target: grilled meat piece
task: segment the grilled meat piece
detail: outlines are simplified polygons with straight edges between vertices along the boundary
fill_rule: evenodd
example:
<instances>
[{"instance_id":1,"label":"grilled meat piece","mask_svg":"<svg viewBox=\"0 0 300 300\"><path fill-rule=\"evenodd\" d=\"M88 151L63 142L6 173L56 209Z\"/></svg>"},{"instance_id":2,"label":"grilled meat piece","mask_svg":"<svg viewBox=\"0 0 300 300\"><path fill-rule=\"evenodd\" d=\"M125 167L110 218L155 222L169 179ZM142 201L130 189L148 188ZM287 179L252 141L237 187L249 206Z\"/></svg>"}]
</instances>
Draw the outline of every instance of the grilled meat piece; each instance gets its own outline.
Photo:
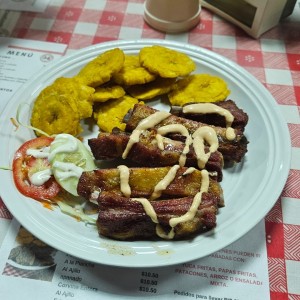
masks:
<instances>
[{"instance_id":1,"label":"grilled meat piece","mask_svg":"<svg viewBox=\"0 0 300 300\"><path fill-rule=\"evenodd\" d=\"M110 169L100 169L87 172L83 172L79 180L77 190L79 195L91 201L95 202L102 192L108 192L116 195L117 196L124 196L121 190L120 170L116 168L112 168ZM149 199L158 183L167 175L171 168L172 167L162 167L160 168L129 168L129 177L128 182L131 189L130 197L137 198L145 198ZM195 169L191 172L187 172L188 168L186 167L180 167L176 172L176 176L165 189L162 190L159 198L167 199L172 198L180 198L189 196L193 196L200 191L201 185L201 171ZM219 183L214 180L210 179L208 192L215 200L218 206L220 207L224 206L223 192Z\"/></svg>"},{"instance_id":2,"label":"grilled meat piece","mask_svg":"<svg viewBox=\"0 0 300 300\"><path fill-rule=\"evenodd\" d=\"M240 162L244 156L247 151L247 146L248 142L242 131L238 129L235 129L235 133L236 135L235 139L231 141L226 138L226 128L211 125L217 134L219 142L219 146L218 150L223 154L224 161L229 162ZM136 104L133 109L127 114L124 120L126 121L126 131L131 132L138 126L139 122L151 115L158 111L157 110L148 106L144 105ZM167 125L174 124L181 124L185 126L191 134L195 132L198 128L203 126L207 126L207 124L183 118L171 114L157 125L154 127L157 128ZM171 139L180 139L183 137L178 134L170 134Z\"/></svg>"},{"instance_id":3,"label":"grilled meat piece","mask_svg":"<svg viewBox=\"0 0 300 300\"><path fill-rule=\"evenodd\" d=\"M183 107L177 106L172 106L170 112L174 115L192 120L210 125L222 127L226 127L226 122L225 117L219 114L215 113L183 113ZM242 131L243 132L248 122L248 116L243 110L239 108L233 100L228 100L212 103L218 106L229 111L233 115L234 119L232 123L231 127ZM189 103L188 105L193 103Z\"/></svg>"},{"instance_id":4,"label":"grilled meat piece","mask_svg":"<svg viewBox=\"0 0 300 300\"><path fill-rule=\"evenodd\" d=\"M223 192L219 183L202 174L200 170L176 166L171 167L153 168L124 168L129 171L128 181L130 188L129 194L125 196L122 187L121 172L119 168L113 169L101 169L82 173L78 185L78 194L90 201L97 201L99 209L97 224L98 230L100 235L119 240L126 240L168 238L176 239L187 238L201 232L209 230L216 226L216 214L219 206L224 206ZM185 214L190 211L192 206L199 200L195 212L190 214L190 218L184 219ZM175 222L173 230L169 222L175 218ZM156 189L163 183L160 189ZM169 232L175 235L169 236ZM169 178L170 173L174 175Z\"/></svg>"},{"instance_id":5,"label":"grilled meat piece","mask_svg":"<svg viewBox=\"0 0 300 300\"><path fill-rule=\"evenodd\" d=\"M165 147L163 151L159 149L156 140L156 130L149 130L142 133L139 142L134 144L128 154L127 159L141 166L150 167L172 166L173 165L178 164L179 159L185 145L183 141L175 141L170 139L166 139ZM130 138L129 134L122 132L115 133L100 133L97 138L88 139L88 143L96 160L98 160L121 158L123 153ZM220 181L222 180L223 157L220 152L217 151L212 153L205 167L210 173L211 171L213 177ZM190 167L197 167L197 158L193 147L191 146L189 151L186 156L186 161L185 166Z\"/></svg>"},{"instance_id":6,"label":"grilled meat piece","mask_svg":"<svg viewBox=\"0 0 300 300\"><path fill-rule=\"evenodd\" d=\"M132 199L116 195L112 193L103 192L98 199L99 207L99 214L97 224L99 234L111 238L120 240L153 239L159 238L156 231L157 226L146 213L142 204ZM174 227L175 234L174 239L185 238L192 236L198 233L212 229L216 226L216 219L217 207L215 199L207 193L204 192L201 203L194 218L190 221L180 223ZM170 231L169 220L174 217L178 217L184 215L189 209L193 201L193 197L186 197L182 198L154 201L149 201L156 213L160 225L166 234Z\"/></svg>"}]
</instances>

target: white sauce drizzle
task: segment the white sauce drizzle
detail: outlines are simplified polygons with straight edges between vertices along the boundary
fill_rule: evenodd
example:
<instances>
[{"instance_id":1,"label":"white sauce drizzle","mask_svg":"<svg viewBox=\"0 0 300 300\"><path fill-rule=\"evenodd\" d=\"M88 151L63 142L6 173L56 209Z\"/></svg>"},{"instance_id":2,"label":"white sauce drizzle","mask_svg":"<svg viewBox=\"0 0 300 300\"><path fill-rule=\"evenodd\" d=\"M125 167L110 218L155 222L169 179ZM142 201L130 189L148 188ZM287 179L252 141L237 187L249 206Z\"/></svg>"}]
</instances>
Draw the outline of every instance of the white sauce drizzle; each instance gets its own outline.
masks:
<instances>
[{"instance_id":1,"label":"white sauce drizzle","mask_svg":"<svg viewBox=\"0 0 300 300\"><path fill-rule=\"evenodd\" d=\"M36 186L40 186L47 182L50 178L52 174L53 174L51 169L49 168L50 169L46 169L33 173L35 174L30 175L29 178L31 183ZM50 147L44 147L40 149L30 149L32 148L27 149L26 154L38 159L48 159L49 155Z\"/></svg>"},{"instance_id":2,"label":"white sauce drizzle","mask_svg":"<svg viewBox=\"0 0 300 300\"><path fill-rule=\"evenodd\" d=\"M160 134L156 134L156 139L158 148L162 151L164 150L164 139L162 135Z\"/></svg>"},{"instance_id":3,"label":"white sauce drizzle","mask_svg":"<svg viewBox=\"0 0 300 300\"><path fill-rule=\"evenodd\" d=\"M26 154L27 155L34 156L32 157L39 158L48 158L49 156L50 147L44 147L40 149L27 149Z\"/></svg>"},{"instance_id":4,"label":"white sauce drizzle","mask_svg":"<svg viewBox=\"0 0 300 300\"><path fill-rule=\"evenodd\" d=\"M158 128L156 137L158 144L159 149L162 150L164 149L162 136L172 132L177 132L186 137L185 144L185 146L180 156L179 160L179 164L180 166L184 166L186 161L186 155L189 151L189 148L192 143L192 138L189 133L186 127L181 124L169 124L171 125L166 125Z\"/></svg>"},{"instance_id":5,"label":"white sauce drizzle","mask_svg":"<svg viewBox=\"0 0 300 300\"><path fill-rule=\"evenodd\" d=\"M229 140L234 140L236 136L234 129L231 127L234 120L234 116L232 115L230 111L212 103L198 103L196 104L190 104L183 107L183 113L215 113L220 115L224 117L226 122L226 138Z\"/></svg>"},{"instance_id":6,"label":"white sauce drizzle","mask_svg":"<svg viewBox=\"0 0 300 300\"><path fill-rule=\"evenodd\" d=\"M57 171L56 174L59 180L65 180L71 177L75 177L79 178L81 175L83 171L83 169L82 168L77 166L73 163L71 163L55 161L53 165L53 167L58 169L61 171Z\"/></svg>"},{"instance_id":7,"label":"white sauce drizzle","mask_svg":"<svg viewBox=\"0 0 300 300\"><path fill-rule=\"evenodd\" d=\"M120 165L117 167L120 173L120 189L122 193L123 193L125 197L130 197L131 193L131 189L129 183L129 176L130 174L129 169L127 166L123 165Z\"/></svg>"},{"instance_id":8,"label":"white sauce drizzle","mask_svg":"<svg viewBox=\"0 0 300 300\"><path fill-rule=\"evenodd\" d=\"M49 161L51 162L54 158L56 154L61 153L69 153L76 152L78 148L78 146L77 139L74 137L68 134L60 134L56 136L54 142L53 140L52 145L54 145L58 143L61 143L61 145L54 149L49 156Z\"/></svg>"},{"instance_id":9,"label":"white sauce drizzle","mask_svg":"<svg viewBox=\"0 0 300 300\"><path fill-rule=\"evenodd\" d=\"M207 170L202 170L201 173L201 185L200 192L197 193L194 198L191 206L187 212L183 215L179 217L175 217L170 219L169 221L169 225L173 228L178 224L192 220L195 216L200 205L202 200L202 195L203 193L208 191L209 185L209 175Z\"/></svg>"},{"instance_id":10,"label":"white sauce drizzle","mask_svg":"<svg viewBox=\"0 0 300 300\"><path fill-rule=\"evenodd\" d=\"M211 154L217 150L219 146L218 138L214 129L208 126L204 126L199 128L194 132L192 136L193 138L193 146L197 157L198 163L199 168L202 169L204 168ZM205 141L210 145L209 147L209 151L205 154Z\"/></svg>"},{"instance_id":11,"label":"white sauce drizzle","mask_svg":"<svg viewBox=\"0 0 300 300\"><path fill-rule=\"evenodd\" d=\"M50 178L52 174L52 173L51 169L44 169L46 170L39 171L33 174L29 177L31 183L36 186L40 186L47 182Z\"/></svg>"},{"instance_id":12,"label":"white sauce drizzle","mask_svg":"<svg viewBox=\"0 0 300 300\"><path fill-rule=\"evenodd\" d=\"M179 159L179 164L180 166L184 166L186 162L186 156L189 151L190 146L192 143L193 142L192 139L191 135L188 135L186 138L185 142L185 146L183 150Z\"/></svg>"},{"instance_id":13,"label":"white sauce drizzle","mask_svg":"<svg viewBox=\"0 0 300 300\"><path fill-rule=\"evenodd\" d=\"M153 207L149 201L148 199L144 198L130 198L134 201L140 202L142 204L146 214L149 216L154 223L158 224L157 214L156 213Z\"/></svg>"},{"instance_id":14,"label":"white sauce drizzle","mask_svg":"<svg viewBox=\"0 0 300 300\"><path fill-rule=\"evenodd\" d=\"M189 167L183 174L183 176L193 173L195 170L196 172L196 168L192 167Z\"/></svg>"},{"instance_id":15,"label":"white sauce drizzle","mask_svg":"<svg viewBox=\"0 0 300 300\"><path fill-rule=\"evenodd\" d=\"M168 133L175 132L177 132L186 137L190 134L189 133L186 127L181 124L170 124L158 128L158 131L157 129L158 134L165 135Z\"/></svg>"},{"instance_id":16,"label":"white sauce drizzle","mask_svg":"<svg viewBox=\"0 0 300 300\"><path fill-rule=\"evenodd\" d=\"M175 165L173 166L172 166L165 177L160 181L157 184L154 188L154 190L151 196L150 195L150 200L153 200L159 198L161 195L163 190L165 190L172 181L173 181L180 166L179 165Z\"/></svg>"},{"instance_id":17,"label":"white sauce drizzle","mask_svg":"<svg viewBox=\"0 0 300 300\"><path fill-rule=\"evenodd\" d=\"M122 158L125 159L128 155L129 152L133 145L139 141L139 138L143 131L153 127L158 124L169 116L170 116L170 113L163 111L157 111L141 121L133 131L122 155Z\"/></svg>"}]
</instances>

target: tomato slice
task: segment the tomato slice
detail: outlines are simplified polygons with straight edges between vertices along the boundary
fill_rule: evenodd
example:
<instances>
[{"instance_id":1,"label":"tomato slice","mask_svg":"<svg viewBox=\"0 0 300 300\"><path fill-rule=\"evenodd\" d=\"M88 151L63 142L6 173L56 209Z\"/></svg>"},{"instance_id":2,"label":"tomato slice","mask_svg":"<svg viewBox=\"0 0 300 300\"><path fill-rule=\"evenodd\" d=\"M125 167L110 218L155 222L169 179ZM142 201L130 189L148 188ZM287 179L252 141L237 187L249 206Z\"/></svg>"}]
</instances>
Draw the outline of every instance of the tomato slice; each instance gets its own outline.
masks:
<instances>
[{"instance_id":1,"label":"tomato slice","mask_svg":"<svg viewBox=\"0 0 300 300\"><path fill-rule=\"evenodd\" d=\"M31 155L27 154L28 149L40 150L50 145L54 138L50 137L39 137L28 141L23 144L16 152L14 156L12 167L13 173L13 178L16 186L20 193L28 197L32 198L36 200L41 200L50 199L54 197L58 194L61 189L60 185L56 181L53 176L41 185L34 185L30 180L30 178L34 173L48 169L50 169L50 165L47 158L37 158Z\"/></svg>"}]
</instances>

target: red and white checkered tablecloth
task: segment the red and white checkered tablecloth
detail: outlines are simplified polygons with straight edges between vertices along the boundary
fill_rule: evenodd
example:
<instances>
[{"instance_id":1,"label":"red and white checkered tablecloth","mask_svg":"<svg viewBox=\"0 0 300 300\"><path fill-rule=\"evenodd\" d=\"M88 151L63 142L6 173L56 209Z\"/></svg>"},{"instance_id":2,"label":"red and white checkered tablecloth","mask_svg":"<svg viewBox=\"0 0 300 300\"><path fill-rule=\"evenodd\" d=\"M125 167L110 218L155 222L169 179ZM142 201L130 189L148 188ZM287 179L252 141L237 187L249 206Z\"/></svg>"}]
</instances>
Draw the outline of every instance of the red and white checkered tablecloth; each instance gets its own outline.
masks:
<instances>
[{"instance_id":1,"label":"red and white checkered tablecloth","mask_svg":"<svg viewBox=\"0 0 300 300\"><path fill-rule=\"evenodd\" d=\"M251 38L240 29L216 16L206 9L201 10L201 21L196 28L187 33L171 35L158 32L147 25L143 19L143 10L144 0L53 0L44 13L18 12L9 12L9 22L6 28L0 28L1 33L11 37L68 44L68 51L84 48L89 45L111 40L128 40L144 38L166 39L188 43L212 50L238 63L260 80L276 99L288 123L292 142L292 156L291 167L287 182L283 191L276 204L265 218L270 284L271 299L300 299L300 118L299 114L300 108L300 0L296 5L293 15L258 39ZM11 215L0 200L0 218L11 218ZM1 20L1 27L5 21Z\"/></svg>"}]
</instances>

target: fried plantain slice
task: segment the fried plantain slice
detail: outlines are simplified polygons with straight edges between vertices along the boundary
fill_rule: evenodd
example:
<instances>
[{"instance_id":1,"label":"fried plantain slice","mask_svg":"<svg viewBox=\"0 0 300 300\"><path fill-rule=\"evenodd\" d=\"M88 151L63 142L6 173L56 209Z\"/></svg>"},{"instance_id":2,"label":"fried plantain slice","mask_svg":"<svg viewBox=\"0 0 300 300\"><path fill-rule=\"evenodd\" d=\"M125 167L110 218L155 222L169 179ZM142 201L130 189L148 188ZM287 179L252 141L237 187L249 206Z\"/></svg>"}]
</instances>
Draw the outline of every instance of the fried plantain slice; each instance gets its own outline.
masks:
<instances>
[{"instance_id":1,"label":"fried plantain slice","mask_svg":"<svg viewBox=\"0 0 300 300\"><path fill-rule=\"evenodd\" d=\"M126 95L118 99L109 100L109 101L95 105L94 110L94 117L100 130L107 132L111 132L113 128L117 127L123 131L125 130L126 125L123 121L124 116L125 116L129 109L133 108L134 105L138 103L138 99Z\"/></svg>"},{"instance_id":2,"label":"fried plantain slice","mask_svg":"<svg viewBox=\"0 0 300 300\"><path fill-rule=\"evenodd\" d=\"M114 48L114 49L106 51L91 61L83 67L75 77L81 82L87 86L96 87L101 85L109 81L114 73L118 72L122 67L124 63L125 56L123 51L118 48Z\"/></svg>"},{"instance_id":3,"label":"fried plantain slice","mask_svg":"<svg viewBox=\"0 0 300 300\"><path fill-rule=\"evenodd\" d=\"M139 56L137 55L125 55L125 59L124 64L121 70L113 75L113 80L117 83L121 85L130 85L143 84L152 81L156 78L156 77L157 76L150 72L145 68L141 66L139 60Z\"/></svg>"},{"instance_id":4,"label":"fried plantain slice","mask_svg":"<svg viewBox=\"0 0 300 300\"><path fill-rule=\"evenodd\" d=\"M106 102L107 100L120 98L124 96L126 92L125 91L122 86L118 85L109 85L105 86L98 87L95 89L95 93L92 96L92 101L95 102Z\"/></svg>"},{"instance_id":5,"label":"fried plantain slice","mask_svg":"<svg viewBox=\"0 0 300 300\"><path fill-rule=\"evenodd\" d=\"M77 136L82 130L80 124L80 120L92 116L92 107L91 96L94 91L94 88L83 85L73 78L66 78L62 77L55 80L53 84L50 85L41 91L34 103L31 118L31 125L49 134L50 135L62 133L68 133ZM37 135L41 135L38 132Z\"/></svg>"},{"instance_id":6,"label":"fried plantain slice","mask_svg":"<svg viewBox=\"0 0 300 300\"><path fill-rule=\"evenodd\" d=\"M75 78L74 81L70 81L69 84L69 89L70 93L72 88L78 109L80 119L83 119L91 117L93 112L93 107L92 96L94 93L95 89L91 87L80 84Z\"/></svg>"},{"instance_id":7,"label":"fried plantain slice","mask_svg":"<svg viewBox=\"0 0 300 300\"><path fill-rule=\"evenodd\" d=\"M145 47L141 49L139 54L140 64L151 72L165 78L173 78L181 76L185 76L189 74L196 69L196 65L192 59L185 54L162 46L155 45L150 47Z\"/></svg>"},{"instance_id":8,"label":"fried plantain slice","mask_svg":"<svg viewBox=\"0 0 300 300\"><path fill-rule=\"evenodd\" d=\"M50 135L62 133L67 133L75 136L81 132L80 121L78 110L74 110L72 106L68 100L64 96L59 96L59 101L55 95L51 96L45 97L40 97L37 101L32 113L31 120L31 125L36 128L40 129ZM40 134L37 131L36 133L39 137Z\"/></svg>"},{"instance_id":9,"label":"fried plantain slice","mask_svg":"<svg viewBox=\"0 0 300 300\"><path fill-rule=\"evenodd\" d=\"M149 83L142 85L137 85L131 86L127 88L127 92L132 96L140 100L148 100L161 95L166 94L170 92L172 86L176 80L175 78L162 78L160 77L155 80Z\"/></svg>"},{"instance_id":10,"label":"fried plantain slice","mask_svg":"<svg viewBox=\"0 0 300 300\"><path fill-rule=\"evenodd\" d=\"M191 102L214 102L221 101L225 100L230 93L226 83L223 79L219 77L206 74L195 74L179 80L175 83L171 91L168 95L170 103L173 105L183 106L185 104Z\"/></svg>"}]
</instances>

